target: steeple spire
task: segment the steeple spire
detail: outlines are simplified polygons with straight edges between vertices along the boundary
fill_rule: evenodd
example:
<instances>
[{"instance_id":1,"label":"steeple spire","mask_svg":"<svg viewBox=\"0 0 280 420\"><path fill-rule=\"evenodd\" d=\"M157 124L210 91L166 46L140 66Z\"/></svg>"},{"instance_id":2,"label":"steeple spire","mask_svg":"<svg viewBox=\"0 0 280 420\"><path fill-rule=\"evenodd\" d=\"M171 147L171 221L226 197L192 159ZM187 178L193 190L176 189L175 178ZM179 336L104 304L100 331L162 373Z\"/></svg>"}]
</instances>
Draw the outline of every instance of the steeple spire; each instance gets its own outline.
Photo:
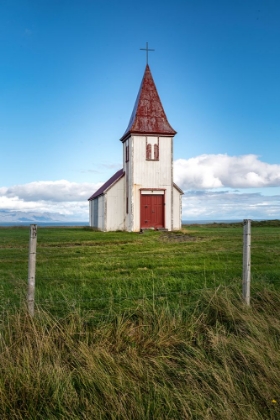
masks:
<instances>
[{"instance_id":1,"label":"steeple spire","mask_svg":"<svg viewBox=\"0 0 280 420\"><path fill-rule=\"evenodd\" d=\"M170 125L168 121L162 105L148 64L147 63L138 94L131 117L127 128L124 134L120 140L123 141L131 134L152 134L154 135L173 136L177 133Z\"/></svg>"}]
</instances>

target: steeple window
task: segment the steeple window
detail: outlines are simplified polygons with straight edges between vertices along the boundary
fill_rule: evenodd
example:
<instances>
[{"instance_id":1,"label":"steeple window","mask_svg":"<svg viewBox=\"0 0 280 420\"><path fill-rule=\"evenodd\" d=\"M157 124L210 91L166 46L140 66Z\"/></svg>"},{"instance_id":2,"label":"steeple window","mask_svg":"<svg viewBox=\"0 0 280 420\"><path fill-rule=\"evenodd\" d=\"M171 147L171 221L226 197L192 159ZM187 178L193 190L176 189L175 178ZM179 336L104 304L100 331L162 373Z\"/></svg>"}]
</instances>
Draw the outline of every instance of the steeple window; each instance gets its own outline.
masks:
<instances>
[{"instance_id":1,"label":"steeple window","mask_svg":"<svg viewBox=\"0 0 280 420\"><path fill-rule=\"evenodd\" d=\"M151 141L151 143L146 142L146 160L159 160L159 146L158 139L152 140L152 142L149 138L149 141Z\"/></svg>"},{"instance_id":2,"label":"steeple window","mask_svg":"<svg viewBox=\"0 0 280 420\"><path fill-rule=\"evenodd\" d=\"M159 160L159 146L158 144L154 144L154 160Z\"/></svg>"},{"instance_id":3,"label":"steeple window","mask_svg":"<svg viewBox=\"0 0 280 420\"><path fill-rule=\"evenodd\" d=\"M125 161L128 162L129 160L129 146L127 145L125 150L126 154L126 157Z\"/></svg>"},{"instance_id":4,"label":"steeple window","mask_svg":"<svg viewBox=\"0 0 280 420\"><path fill-rule=\"evenodd\" d=\"M146 160L151 160L152 158L152 146L149 142L146 146Z\"/></svg>"}]
</instances>

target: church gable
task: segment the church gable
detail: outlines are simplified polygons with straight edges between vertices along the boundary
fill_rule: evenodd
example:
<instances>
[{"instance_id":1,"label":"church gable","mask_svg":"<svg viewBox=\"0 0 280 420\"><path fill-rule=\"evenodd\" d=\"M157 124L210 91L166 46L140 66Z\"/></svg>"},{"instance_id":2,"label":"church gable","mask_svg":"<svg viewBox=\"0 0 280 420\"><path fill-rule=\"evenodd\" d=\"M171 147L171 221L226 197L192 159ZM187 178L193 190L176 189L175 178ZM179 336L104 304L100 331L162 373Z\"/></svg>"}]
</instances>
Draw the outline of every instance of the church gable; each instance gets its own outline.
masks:
<instances>
[{"instance_id":1,"label":"church gable","mask_svg":"<svg viewBox=\"0 0 280 420\"><path fill-rule=\"evenodd\" d=\"M93 194L89 199L90 225L91 226L103 231L118 230L124 230L124 177L125 173L122 169L117 172Z\"/></svg>"},{"instance_id":2,"label":"church gable","mask_svg":"<svg viewBox=\"0 0 280 420\"><path fill-rule=\"evenodd\" d=\"M119 179L125 175L125 174L122 168L121 170L117 171L113 176L100 187L88 200L89 201L93 200L103 194L107 192L109 188L111 188Z\"/></svg>"}]
</instances>

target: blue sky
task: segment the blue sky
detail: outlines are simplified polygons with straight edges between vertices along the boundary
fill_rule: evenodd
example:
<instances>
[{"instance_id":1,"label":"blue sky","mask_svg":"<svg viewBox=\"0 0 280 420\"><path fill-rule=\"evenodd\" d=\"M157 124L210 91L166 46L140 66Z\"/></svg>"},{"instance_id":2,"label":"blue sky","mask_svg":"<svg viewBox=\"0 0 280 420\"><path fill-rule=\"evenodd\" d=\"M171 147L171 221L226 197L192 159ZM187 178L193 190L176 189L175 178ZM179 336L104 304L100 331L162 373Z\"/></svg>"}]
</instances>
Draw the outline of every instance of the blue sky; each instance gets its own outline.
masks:
<instances>
[{"instance_id":1,"label":"blue sky","mask_svg":"<svg viewBox=\"0 0 280 420\"><path fill-rule=\"evenodd\" d=\"M88 214L87 198L122 165L122 146L119 140L127 126L145 68L145 52L139 50L148 41L150 47L156 50L149 55L150 67L169 122L177 132L174 143L174 168L176 181L186 192L183 202L183 219L280 218L280 53L280 4L278 0L144 0L140 2L118 0L1 0L0 12L0 214L16 211L61 214L70 220L87 220Z\"/></svg>"}]
</instances>

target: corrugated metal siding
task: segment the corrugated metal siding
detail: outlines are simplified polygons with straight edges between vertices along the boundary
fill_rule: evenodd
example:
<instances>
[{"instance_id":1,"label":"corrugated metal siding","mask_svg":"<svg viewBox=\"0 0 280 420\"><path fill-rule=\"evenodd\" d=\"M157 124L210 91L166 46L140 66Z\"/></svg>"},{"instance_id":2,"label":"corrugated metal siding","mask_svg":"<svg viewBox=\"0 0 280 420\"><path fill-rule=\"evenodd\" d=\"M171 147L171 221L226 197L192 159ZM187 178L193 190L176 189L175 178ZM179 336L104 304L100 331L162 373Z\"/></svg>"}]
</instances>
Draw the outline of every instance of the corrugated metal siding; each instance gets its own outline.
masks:
<instances>
[{"instance_id":1,"label":"corrugated metal siding","mask_svg":"<svg viewBox=\"0 0 280 420\"><path fill-rule=\"evenodd\" d=\"M90 220L92 225L102 230L117 230L140 231L140 203L141 189L147 189L143 193L154 193L157 188L157 194L165 194L164 216L165 226L168 230L181 228L181 198L180 191L173 187L172 172L172 137L142 136L133 136L125 141L123 145L124 149L123 151L125 176L116 181L106 193L97 197L90 202ZM159 160L146 160L146 145L151 143L153 152L154 146L159 144ZM128 213L126 213L126 199L128 196ZM126 153L127 149L130 152L128 157ZM172 210L172 200L173 202L173 213Z\"/></svg>"},{"instance_id":2,"label":"corrugated metal siding","mask_svg":"<svg viewBox=\"0 0 280 420\"><path fill-rule=\"evenodd\" d=\"M104 205L105 200L104 199L104 195L100 196L99 196L97 200L98 206L98 211L97 209L98 214L98 218L97 227L101 230L103 231L104 229L104 214L105 210Z\"/></svg>"},{"instance_id":3,"label":"corrugated metal siding","mask_svg":"<svg viewBox=\"0 0 280 420\"><path fill-rule=\"evenodd\" d=\"M140 188L161 188L165 190L165 227L169 230L171 230L171 203L173 183L172 180L172 166L171 162L172 148L172 137L164 137L150 136L133 136L134 153L133 166L132 171L133 175L130 181L130 188L133 194L133 198L132 200L134 212L133 217L133 225L132 230L137 232L140 228ZM153 146L159 142L159 160L146 160L146 144L150 144Z\"/></svg>"},{"instance_id":4,"label":"corrugated metal siding","mask_svg":"<svg viewBox=\"0 0 280 420\"><path fill-rule=\"evenodd\" d=\"M173 187L173 229L176 230L180 230L181 228L181 211L182 213L181 204L182 196L181 194L176 187Z\"/></svg>"},{"instance_id":5,"label":"corrugated metal siding","mask_svg":"<svg viewBox=\"0 0 280 420\"><path fill-rule=\"evenodd\" d=\"M94 199L92 203L93 203L93 225L94 227L98 227L98 198Z\"/></svg>"},{"instance_id":6,"label":"corrugated metal siding","mask_svg":"<svg viewBox=\"0 0 280 420\"><path fill-rule=\"evenodd\" d=\"M89 201L90 217L90 226L103 230L104 224L103 222L104 210L103 206L104 202L104 196L99 196L93 200Z\"/></svg>"},{"instance_id":7,"label":"corrugated metal siding","mask_svg":"<svg viewBox=\"0 0 280 420\"><path fill-rule=\"evenodd\" d=\"M134 156L133 142L133 138L129 137L124 143L124 166L125 170L124 191L124 230L131 231L132 216L133 203L133 199L131 193L131 185L133 177L132 168L132 164ZM128 161L125 161L126 154L125 152L127 145L129 148L129 152ZM126 201L128 202L128 207L127 205L128 213L126 210Z\"/></svg>"},{"instance_id":8,"label":"corrugated metal siding","mask_svg":"<svg viewBox=\"0 0 280 420\"><path fill-rule=\"evenodd\" d=\"M93 202L89 201L89 226L92 227L93 227L93 214L92 207L92 203Z\"/></svg>"},{"instance_id":9,"label":"corrugated metal siding","mask_svg":"<svg viewBox=\"0 0 280 420\"><path fill-rule=\"evenodd\" d=\"M123 177L108 191L106 196L107 200L107 231L124 230L125 228L125 201L124 197L125 187L125 178Z\"/></svg>"}]
</instances>

